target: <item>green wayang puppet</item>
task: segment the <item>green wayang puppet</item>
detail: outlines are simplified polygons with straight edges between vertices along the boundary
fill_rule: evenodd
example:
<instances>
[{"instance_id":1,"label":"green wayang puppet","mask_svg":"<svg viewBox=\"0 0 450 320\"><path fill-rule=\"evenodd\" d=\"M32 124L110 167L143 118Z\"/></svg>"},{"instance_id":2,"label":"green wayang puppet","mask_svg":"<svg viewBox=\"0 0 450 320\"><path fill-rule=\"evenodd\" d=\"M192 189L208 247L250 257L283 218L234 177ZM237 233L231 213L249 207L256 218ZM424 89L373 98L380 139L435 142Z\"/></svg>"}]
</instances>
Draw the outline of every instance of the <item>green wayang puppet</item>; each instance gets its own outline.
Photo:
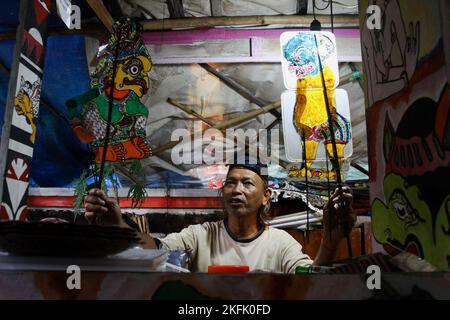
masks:
<instances>
[{"instance_id":1,"label":"green wayang puppet","mask_svg":"<svg viewBox=\"0 0 450 320\"><path fill-rule=\"evenodd\" d=\"M128 170L135 171L131 174L143 173L138 160L151 156L151 149L146 137L146 132L145 128L148 115L147 107L139 100L149 91L149 81L148 72L153 68L150 56L141 37L141 26L131 19L127 18L117 22L113 26L113 30L108 42L100 47L97 57L98 63L95 70L91 75L91 90L66 102L73 131L82 142L90 145L94 153L96 168L102 161L106 136L111 94L112 98L111 120L105 159L105 179L111 178L116 166L120 165L121 167L129 165ZM143 185L132 187L131 193L136 193L136 188L140 189L139 194L143 195ZM76 183L80 184L89 174L84 173ZM77 194L78 201L77 205L81 205L83 194ZM76 186L77 192L83 193L84 187ZM112 88L112 76L115 68L114 88Z\"/></svg>"}]
</instances>

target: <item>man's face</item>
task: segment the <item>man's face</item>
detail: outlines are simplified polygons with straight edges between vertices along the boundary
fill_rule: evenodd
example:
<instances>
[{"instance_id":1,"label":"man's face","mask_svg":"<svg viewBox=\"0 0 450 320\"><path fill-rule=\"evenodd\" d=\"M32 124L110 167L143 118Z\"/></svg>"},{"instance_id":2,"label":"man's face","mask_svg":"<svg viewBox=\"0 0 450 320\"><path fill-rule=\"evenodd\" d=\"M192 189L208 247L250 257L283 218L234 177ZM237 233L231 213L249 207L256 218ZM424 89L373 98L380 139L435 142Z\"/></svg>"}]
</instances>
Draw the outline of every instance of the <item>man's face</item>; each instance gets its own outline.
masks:
<instances>
[{"instance_id":1,"label":"man's face","mask_svg":"<svg viewBox=\"0 0 450 320\"><path fill-rule=\"evenodd\" d=\"M265 184L260 176L253 171L243 168L233 168L228 174L223 189L223 204L227 213L233 215L233 214L241 217L251 215L257 216L258 210L262 205L266 205L270 197L270 189L265 189Z\"/></svg>"}]
</instances>

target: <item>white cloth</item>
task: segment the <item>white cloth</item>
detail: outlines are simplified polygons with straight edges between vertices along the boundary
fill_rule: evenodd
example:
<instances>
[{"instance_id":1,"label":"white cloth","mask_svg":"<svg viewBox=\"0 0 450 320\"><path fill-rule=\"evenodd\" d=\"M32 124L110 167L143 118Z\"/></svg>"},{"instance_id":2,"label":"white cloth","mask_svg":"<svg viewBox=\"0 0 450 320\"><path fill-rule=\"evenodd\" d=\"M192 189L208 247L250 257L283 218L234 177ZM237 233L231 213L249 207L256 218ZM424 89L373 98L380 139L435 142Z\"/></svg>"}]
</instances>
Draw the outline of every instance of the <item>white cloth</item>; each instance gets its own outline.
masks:
<instances>
[{"instance_id":1,"label":"white cloth","mask_svg":"<svg viewBox=\"0 0 450 320\"><path fill-rule=\"evenodd\" d=\"M170 250L192 250L191 272L207 272L209 265L248 265L251 271L261 270L262 271L284 273L294 273L297 266L303 266L312 264L310 257L302 252L302 246L293 237L283 230L267 227L261 235L255 239L249 242L242 242L232 239L225 228L224 221L208 222L202 224L192 225L184 229L178 233L173 233L164 238L160 239L163 248Z\"/></svg>"}]
</instances>

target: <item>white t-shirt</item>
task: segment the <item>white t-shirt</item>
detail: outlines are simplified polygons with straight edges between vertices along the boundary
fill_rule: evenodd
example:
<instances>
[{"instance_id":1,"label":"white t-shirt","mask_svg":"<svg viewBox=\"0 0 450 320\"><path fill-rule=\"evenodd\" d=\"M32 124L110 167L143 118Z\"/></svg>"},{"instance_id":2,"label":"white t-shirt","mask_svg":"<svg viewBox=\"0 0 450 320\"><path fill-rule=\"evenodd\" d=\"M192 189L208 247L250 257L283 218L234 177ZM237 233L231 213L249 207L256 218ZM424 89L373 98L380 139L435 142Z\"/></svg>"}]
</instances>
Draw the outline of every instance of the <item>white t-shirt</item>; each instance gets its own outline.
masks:
<instances>
[{"instance_id":1,"label":"white t-shirt","mask_svg":"<svg viewBox=\"0 0 450 320\"><path fill-rule=\"evenodd\" d=\"M173 233L164 238L160 239L163 248L170 250L192 250L191 272L207 272L209 265L248 265L251 271L257 270L282 273L294 273L297 266L303 266L312 264L310 257L302 252L302 246L290 235L286 232L282 230L270 227L266 228L257 238L249 242L242 242L234 240L229 234L224 225L224 221L208 222L202 224L192 225L184 229L178 233Z\"/></svg>"}]
</instances>

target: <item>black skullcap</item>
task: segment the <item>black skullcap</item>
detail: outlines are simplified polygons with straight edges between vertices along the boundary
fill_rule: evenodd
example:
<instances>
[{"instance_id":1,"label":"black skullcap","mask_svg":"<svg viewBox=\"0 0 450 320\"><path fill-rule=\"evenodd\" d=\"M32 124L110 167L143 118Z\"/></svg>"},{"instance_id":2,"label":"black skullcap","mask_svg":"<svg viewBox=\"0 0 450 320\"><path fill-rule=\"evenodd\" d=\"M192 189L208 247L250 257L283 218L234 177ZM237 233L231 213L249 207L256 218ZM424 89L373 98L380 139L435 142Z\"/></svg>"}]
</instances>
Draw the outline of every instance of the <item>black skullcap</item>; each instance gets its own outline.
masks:
<instances>
[{"instance_id":1,"label":"black skullcap","mask_svg":"<svg viewBox=\"0 0 450 320\"><path fill-rule=\"evenodd\" d=\"M264 164L259 161L258 157L252 157L247 154L246 153L244 157L240 157L235 152L234 157L234 161L228 164L229 168L228 173L233 169L238 168L244 168L252 171L258 174L261 178L267 182L268 182L268 165Z\"/></svg>"}]
</instances>

